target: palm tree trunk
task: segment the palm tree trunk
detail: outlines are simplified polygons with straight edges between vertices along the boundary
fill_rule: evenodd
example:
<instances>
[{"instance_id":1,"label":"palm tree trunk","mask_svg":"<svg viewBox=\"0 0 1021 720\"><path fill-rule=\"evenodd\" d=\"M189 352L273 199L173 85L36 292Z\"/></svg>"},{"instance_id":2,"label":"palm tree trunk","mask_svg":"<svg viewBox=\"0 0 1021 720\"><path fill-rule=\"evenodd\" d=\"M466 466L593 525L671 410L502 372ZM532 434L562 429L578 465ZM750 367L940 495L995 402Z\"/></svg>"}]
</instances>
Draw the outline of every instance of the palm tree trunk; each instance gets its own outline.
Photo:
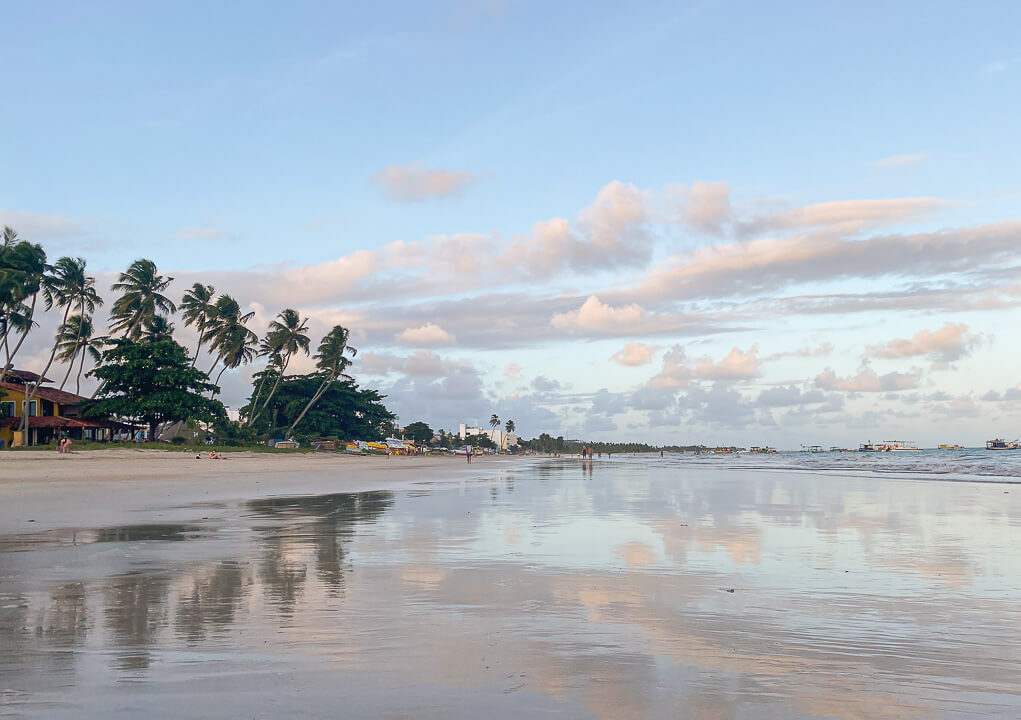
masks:
<instances>
[{"instance_id":1,"label":"palm tree trunk","mask_svg":"<svg viewBox=\"0 0 1021 720\"><path fill-rule=\"evenodd\" d=\"M218 388L219 382L222 375L228 368L226 364L224 364L217 376L216 380L214 383ZM211 391L211 399L216 396L217 390L216 388Z\"/></svg>"},{"instance_id":2,"label":"palm tree trunk","mask_svg":"<svg viewBox=\"0 0 1021 720\"><path fill-rule=\"evenodd\" d=\"M36 393L46 373L51 366L55 357L59 343L59 338L54 343L49 359L46 365L29 392L26 396L24 409L22 415L22 424L21 428L22 432L26 432L28 424L28 415L30 404ZM67 318L70 311L70 303L65 309L62 324L66 324Z\"/></svg>"},{"instance_id":3,"label":"palm tree trunk","mask_svg":"<svg viewBox=\"0 0 1021 720\"><path fill-rule=\"evenodd\" d=\"M304 417L309 410L316 404L325 392L328 387L335 379L332 375L320 385L316 392L297 417L293 422L287 431L286 436L290 437L296 427Z\"/></svg>"},{"instance_id":4,"label":"palm tree trunk","mask_svg":"<svg viewBox=\"0 0 1021 720\"><path fill-rule=\"evenodd\" d=\"M256 393L252 396L251 403L253 412L255 411L255 407L261 395L261 391L263 386L265 382L266 376L265 371L255 392ZM250 422L246 419L245 426Z\"/></svg>"},{"instance_id":5,"label":"palm tree trunk","mask_svg":"<svg viewBox=\"0 0 1021 720\"><path fill-rule=\"evenodd\" d=\"M59 388L62 391L67 382L72 371L74 366L74 363L77 359L77 349L70 359L67 370Z\"/></svg>"},{"instance_id":6,"label":"palm tree trunk","mask_svg":"<svg viewBox=\"0 0 1021 720\"><path fill-rule=\"evenodd\" d=\"M291 355L288 353L278 376L275 381L273 386L264 403L259 409L251 418L249 422L249 425L265 410L276 391L289 363Z\"/></svg>"},{"instance_id":7,"label":"palm tree trunk","mask_svg":"<svg viewBox=\"0 0 1021 720\"><path fill-rule=\"evenodd\" d=\"M79 365L79 369L77 374L76 383L76 394L80 395L80 383L83 370L84 363L86 352L84 347L81 352L81 357Z\"/></svg>"}]
</instances>

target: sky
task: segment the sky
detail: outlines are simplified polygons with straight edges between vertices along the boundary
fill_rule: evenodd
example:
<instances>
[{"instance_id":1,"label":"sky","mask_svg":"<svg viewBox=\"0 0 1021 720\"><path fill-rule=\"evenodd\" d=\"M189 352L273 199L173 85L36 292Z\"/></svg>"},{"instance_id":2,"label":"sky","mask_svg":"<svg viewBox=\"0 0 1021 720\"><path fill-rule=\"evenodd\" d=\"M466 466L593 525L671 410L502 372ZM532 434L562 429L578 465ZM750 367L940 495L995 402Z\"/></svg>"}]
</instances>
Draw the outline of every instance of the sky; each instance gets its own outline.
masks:
<instances>
[{"instance_id":1,"label":"sky","mask_svg":"<svg viewBox=\"0 0 1021 720\"><path fill-rule=\"evenodd\" d=\"M251 326L260 335L277 312L291 306L309 318L315 340L338 322L351 330L357 382L384 392L403 424L422 419L435 428L513 419L520 434L677 444L838 445L893 439L970 444L1020 435L1021 168L1021 7L1014 3L517 2L513 0L441 0L431 3L292 3L4 2L0 38L0 221L56 256L83 256L105 290L134 258L149 257L170 277L175 300L194 282L210 283L256 313ZM16 364L42 368L58 318L43 316ZM227 406L243 405L259 363L222 376ZM178 337L193 347L195 334L177 318Z\"/></svg>"}]
</instances>

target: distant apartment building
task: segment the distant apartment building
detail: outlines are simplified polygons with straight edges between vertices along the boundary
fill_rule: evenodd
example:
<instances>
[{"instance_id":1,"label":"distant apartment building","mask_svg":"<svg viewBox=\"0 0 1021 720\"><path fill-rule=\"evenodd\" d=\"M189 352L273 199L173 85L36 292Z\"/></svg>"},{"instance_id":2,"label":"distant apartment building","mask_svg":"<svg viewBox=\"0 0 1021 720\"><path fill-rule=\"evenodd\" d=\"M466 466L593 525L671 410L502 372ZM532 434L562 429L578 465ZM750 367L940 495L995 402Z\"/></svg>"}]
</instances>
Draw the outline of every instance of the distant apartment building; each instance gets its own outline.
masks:
<instances>
[{"instance_id":1,"label":"distant apartment building","mask_svg":"<svg viewBox=\"0 0 1021 720\"><path fill-rule=\"evenodd\" d=\"M477 435L485 435L499 448L505 451L518 445L518 436L513 433L506 433L498 429L490 429L475 427L470 427L463 423L459 425L458 438L463 440L470 436Z\"/></svg>"}]
</instances>

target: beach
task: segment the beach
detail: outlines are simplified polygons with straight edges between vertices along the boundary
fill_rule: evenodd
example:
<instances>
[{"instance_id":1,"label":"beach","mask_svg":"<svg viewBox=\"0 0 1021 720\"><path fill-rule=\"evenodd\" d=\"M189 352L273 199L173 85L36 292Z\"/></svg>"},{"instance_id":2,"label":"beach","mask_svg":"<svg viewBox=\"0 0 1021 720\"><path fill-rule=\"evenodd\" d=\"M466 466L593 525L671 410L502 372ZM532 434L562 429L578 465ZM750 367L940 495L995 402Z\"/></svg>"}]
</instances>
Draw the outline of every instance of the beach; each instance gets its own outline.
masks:
<instances>
[{"instance_id":1,"label":"beach","mask_svg":"<svg viewBox=\"0 0 1021 720\"><path fill-rule=\"evenodd\" d=\"M575 458L488 458L468 466L463 459L271 455L208 461L113 449L59 459L7 454L0 465L0 710L13 717L313 717L516 718L550 714L570 718L759 718L1015 718L1021 711L1021 624L1018 547L1021 494L1008 482L944 482L929 474L910 478L703 465L686 458L626 457L582 463ZM34 466L76 469L61 480L17 479Z\"/></svg>"}]
</instances>

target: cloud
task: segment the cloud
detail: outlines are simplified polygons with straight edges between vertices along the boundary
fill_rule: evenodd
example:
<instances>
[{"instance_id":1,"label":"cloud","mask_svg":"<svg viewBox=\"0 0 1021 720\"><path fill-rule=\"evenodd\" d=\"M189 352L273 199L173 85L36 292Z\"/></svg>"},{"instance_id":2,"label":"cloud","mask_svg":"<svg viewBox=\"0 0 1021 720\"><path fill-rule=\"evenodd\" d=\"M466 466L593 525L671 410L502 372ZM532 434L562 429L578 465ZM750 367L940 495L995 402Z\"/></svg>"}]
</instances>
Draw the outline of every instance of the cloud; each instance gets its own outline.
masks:
<instances>
[{"instance_id":1,"label":"cloud","mask_svg":"<svg viewBox=\"0 0 1021 720\"><path fill-rule=\"evenodd\" d=\"M905 358L925 355L937 362L948 363L959 359L967 354L980 340L979 336L970 334L966 325L947 323L944 327L936 331L922 330L909 339L895 339L882 346L870 348L872 356L880 358Z\"/></svg>"},{"instance_id":2,"label":"cloud","mask_svg":"<svg viewBox=\"0 0 1021 720\"><path fill-rule=\"evenodd\" d=\"M555 391L561 388L561 384L559 381L550 379L544 376L538 376L532 380L531 386L534 390L540 393L547 393Z\"/></svg>"},{"instance_id":3,"label":"cloud","mask_svg":"<svg viewBox=\"0 0 1021 720\"><path fill-rule=\"evenodd\" d=\"M834 371L828 367L814 379L816 386L825 390L834 390L846 392L893 392L917 388L920 380L918 372L912 373L891 372L881 376L867 366L863 366L857 375L844 378L838 377Z\"/></svg>"},{"instance_id":4,"label":"cloud","mask_svg":"<svg viewBox=\"0 0 1021 720\"><path fill-rule=\"evenodd\" d=\"M837 227L844 231L854 231L867 227L919 219L948 204L942 199L930 197L867 199L822 202L760 216L742 224L742 234L746 235L775 230L790 230L829 227Z\"/></svg>"},{"instance_id":5,"label":"cloud","mask_svg":"<svg viewBox=\"0 0 1021 720\"><path fill-rule=\"evenodd\" d=\"M894 276L930 278L936 274L975 269L1011 259L1021 241L1021 222L1006 222L997 224L919 234L874 236L864 240L851 240L828 234L797 235L780 239L764 239L718 245L677 256L652 273L632 294L642 301L693 299L755 294L779 289L790 284L853 278Z\"/></svg>"},{"instance_id":6,"label":"cloud","mask_svg":"<svg viewBox=\"0 0 1021 720\"><path fill-rule=\"evenodd\" d=\"M694 376L700 379L715 380L732 380L751 379L759 376L759 360L757 356L757 348L753 347L745 353L737 347L733 347L729 354L717 363L708 357L699 358L694 368Z\"/></svg>"},{"instance_id":7,"label":"cloud","mask_svg":"<svg viewBox=\"0 0 1021 720\"><path fill-rule=\"evenodd\" d=\"M433 198L442 198L456 195L476 179L473 174L464 170L453 171L438 169L426 169L415 163L404 165L391 165L374 173L372 181L379 186L387 197L397 202L406 203L418 203Z\"/></svg>"},{"instance_id":8,"label":"cloud","mask_svg":"<svg viewBox=\"0 0 1021 720\"><path fill-rule=\"evenodd\" d=\"M666 389L673 389L686 387L692 379L693 373L683 347L675 345L663 356L663 365L661 371L650 380L647 386L651 388Z\"/></svg>"},{"instance_id":9,"label":"cloud","mask_svg":"<svg viewBox=\"0 0 1021 720\"><path fill-rule=\"evenodd\" d=\"M626 344L623 348L612 355L610 358L619 364L627 366L639 366L650 363L654 354L659 347L638 342L631 342Z\"/></svg>"},{"instance_id":10,"label":"cloud","mask_svg":"<svg viewBox=\"0 0 1021 720\"><path fill-rule=\"evenodd\" d=\"M77 221L59 214L37 213L11 210L0 208L0 226L6 225L12 227L19 235L20 239L35 243L40 243L48 240L63 239L79 235L84 231Z\"/></svg>"},{"instance_id":11,"label":"cloud","mask_svg":"<svg viewBox=\"0 0 1021 720\"><path fill-rule=\"evenodd\" d=\"M419 327L406 329L395 335L395 339L401 343L411 345L426 346L449 345L456 341L455 336L433 323L428 323Z\"/></svg>"},{"instance_id":12,"label":"cloud","mask_svg":"<svg viewBox=\"0 0 1021 720\"><path fill-rule=\"evenodd\" d=\"M773 361L789 357L810 357L827 356L831 354L834 346L828 342L824 342L816 347L803 347L795 350L776 353L764 358L764 361Z\"/></svg>"},{"instance_id":13,"label":"cloud","mask_svg":"<svg viewBox=\"0 0 1021 720\"><path fill-rule=\"evenodd\" d=\"M903 167L918 164L927 159L927 153L914 153L912 154L899 154L890 156L874 161L871 165L881 168L886 168Z\"/></svg>"},{"instance_id":14,"label":"cloud","mask_svg":"<svg viewBox=\"0 0 1021 720\"><path fill-rule=\"evenodd\" d=\"M554 328L567 329L581 328L586 329L604 329L624 325L637 324L644 319L646 312L641 306L635 304L619 307L614 307L600 301L596 295L590 295L578 310L556 314L551 318L550 323Z\"/></svg>"},{"instance_id":15,"label":"cloud","mask_svg":"<svg viewBox=\"0 0 1021 720\"><path fill-rule=\"evenodd\" d=\"M519 377L523 368L515 363L511 362L506 365L504 372L504 377L509 382L515 382Z\"/></svg>"},{"instance_id":16,"label":"cloud","mask_svg":"<svg viewBox=\"0 0 1021 720\"><path fill-rule=\"evenodd\" d=\"M795 406L827 402L827 396L820 390L815 390L804 392L796 386L791 385L770 388L762 391L755 402L759 405L770 408Z\"/></svg>"},{"instance_id":17,"label":"cloud","mask_svg":"<svg viewBox=\"0 0 1021 720\"><path fill-rule=\"evenodd\" d=\"M711 235L723 235L725 223L731 219L730 190L727 182L715 182L697 181L690 186L678 185L668 186L665 191L668 205L677 208L678 216L681 223L694 231Z\"/></svg>"}]
</instances>

